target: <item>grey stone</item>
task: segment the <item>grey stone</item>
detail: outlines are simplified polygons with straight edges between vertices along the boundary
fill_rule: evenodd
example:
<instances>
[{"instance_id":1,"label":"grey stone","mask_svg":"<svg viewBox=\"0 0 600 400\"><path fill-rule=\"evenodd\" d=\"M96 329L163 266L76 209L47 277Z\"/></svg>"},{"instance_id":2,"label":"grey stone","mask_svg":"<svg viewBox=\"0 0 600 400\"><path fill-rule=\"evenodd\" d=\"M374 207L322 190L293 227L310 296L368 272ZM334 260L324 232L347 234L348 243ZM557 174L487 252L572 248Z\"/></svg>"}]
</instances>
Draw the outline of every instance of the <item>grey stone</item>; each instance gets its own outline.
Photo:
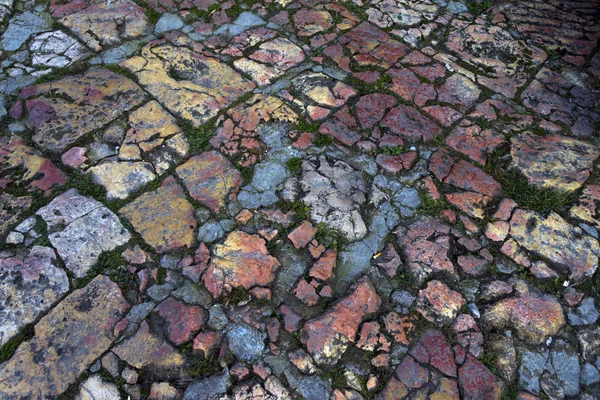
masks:
<instances>
[{"instance_id":1,"label":"grey stone","mask_svg":"<svg viewBox=\"0 0 600 400\"><path fill-rule=\"evenodd\" d=\"M124 228L117 216L101 203L93 199L79 194L75 188L70 190L58 196L47 205L38 210L37 214L45 220L51 233L48 237L69 270L78 278L83 277L98 260L102 253L113 249L128 242L131 237L130 233Z\"/></svg>"},{"instance_id":2,"label":"grey stone","mask_svg":"<svg viewBox=\"0 0 600 400\"><path fill-rule=\"evenodd\" d=\"M589 363L585 363L581 371L580 379L580 383L585 386L589 386L600 382L600 373L596 367Z\"/></svg>"},{"instance_id":3,"label":"grey stone","mask_svg":"<svg viewBox=\"0 0 600 400\"><path fill-rule=\"evenodd\" d=\"M225 328L229 323L229 322L223 310L223 306L216 304L209 309L209 315L208 326L216 330L221 330Z\"/></svg>"},{"instance_id":4,"label":"grey stone","mask_svg":"<svg viewBox=\"0 0 600 400\"><path fill-rule=\"evenodd\" d=\"M116 385L112 383L103 381L99 375L92 375L81 385L79 393L75 398L77 400L119 400L121 397L118 389Z\"/></svg>"},{"instance_id":5,"label":"grey stone","mask_svg":"<svg viewBox=\"0 0 600 400\"><path fill-rule=\"evenodd\" d=\"M326 381L322 378L316 375L303 378L300 382L299 386L297 390L306 400L316 400L329 399L332 390L330 383Z\"/></svg>"},{"instance_id":6,"label":"grey stone","mask_svg":"<svg viewBox=\"0 0 600 400\"><path fill-rule=\"evenodd\" d=\"M238 16L234 22L234 24L242 26L246 28L254 27L259 26L266 24L266 22L259 16L248 11L245 11Z\"/></svg>"},{"instance_id":7,"label":"grey stone","mask_svg":"<svg viewBox=\"0 0 600 400\"><path fill-rule=\"evenodd\" d=\"M32 62L32 66L52 67L56 68L61 67L65 67L88 55L89 51L80 42L59 30L51 32L46 32L38 35L34 38L29 46L31 52Z\"/></svg>"},{"instance_id":8,"label":"grey stone","mask_svg":"<svg viewBox=\"0 0 600 400\"><path fill-rule=\"evenodd\" d=\"M106 162L90 168L89 171L92 175L93 182L102 186L106 189L106 196L107 200L121 200L125 199L145 186L156 178L153 169L152 164L145 162L136 162L123 161L119 162Z\"/></svg>"},{"instance_id":9,"label":"grey stone","mask_svg":"<svg viewBox=\"0 0 600 400\"><path fill-rule=\"evenodd\" d=\"M211 243L218 240L222 239L226 233L219 221L210 221L201 226L198 230L198 241L200 242Z\"/></svg>"},{"instance_id":10,"label":"grey stone","mask_svg":"<svg viewBox=\"0 0 600 400\"><path fill-rule=\"evenodd\" d=\"M10 20L9 25L3 35L2 41L0 43L5 50L10 51L14 51L20 48L22 44L26 42L32 35L45 31L50 30L51 26L51 20L48 14L41 16L30 11L26 11L21 14L15 16Z\"/></svg>"},{"instance_id":11,"label":"grey stone","mask_svg":"<svg viewBox=\"0 0 600 400\"><path fill-rule=\"evenodd\" d=\"M189 385L184 393L183 400L207 400L213 396L225 394L230 385L230 376L229 371L227 368L220 374L211 376L195 382Z\"/></svg>"},{"instance_id":12,"label":"grey stone","mask_svg":"<svg viewBox=\"0 0 600 400\"><path fill-rule=\"evenodd\" d=\"M212 301L212 297L208 291L204 286L198 287L190 281L186 280L183 286L172 292L173 296L182 300L188 304L197 304L206 307L210 306Z\"/></svg>"},{"instance_id":13,"label":"grey stone","mask_svg":"<svg viewBox=\"0 0 600 400\"><path fill-rule=\"evenodd\" d=\"M157 22L155 28L155 33L160 34L168 31L180 29L184 24L182 20L178 16L173 14L165 13L160 18Z\"/></svg>"},{"instance_id":14,"label":"grey stone","mask_svg":"<svg viewBox=\"0 0 600 400\"><path fill-rule=\"evenodd\" d=\"M158 302L162 301L162 300L166 299L174 288L171 283L166 283L161 285L154 285L148 288L147 293L149 297Z\"/></svg>"},{"instance_id":15,"label":"grey stone","mask_svg":"<svg viewBox=\"0 0 600 400\"><path fill-rule=\"evenodd\" d=\"M241 325L235 325L230 329L228 330L227 335L230 349L237 359L244 362L252 362L257 360L261 356L265 346L265 334L262 333L254 328L247 325L239 324Z\"/></svg>"},{"instance_id":16,"label":"grey stone","mask_svg":"<svg viewBox=\"0 0 600 400\"><path fill-rule=\"evenodd\" d=\"M181 258L175 255L168 254L163 256L162 256L160 260L160 266L167 269L174 270L178 269L178 265L181 259Z\"/></svg>"},{"instance_id":17,"label":"grey stone","mask_svg":"<svg viewBox=\"0 0 600 400\"><path fill-rule=\"evenodd\" d=\"M289 173L286 167L274 161L265 161L256 165L251 184L244 187L238 195L238 201L242 207L250 209L269 206L279 201L276 192L277 188L289 177Z\"/></svg>"},{"instance_id":18,"label":"grey stone","mask_svg":"<svg viewBox=\"0 0 600 400\"><path fill-rule=\"evenodd\" d=\"M576 396L579 392L580 368L577 350L562 340L558 339L555 343L554 349L551 353L551 359L556 375L556 381L564 391L566 396Z\"/></svg>"},{"instance_id":19,"label":"grey stone","mask_svg":"<svg viewBox=\"0 0 600 400\"><path fill-rule=\"evenodd\" d=\"M600 360L600 327L597 326L593 327L581 329L577 332L577 337L583 358L587 361L594 361L597 356Z\"/></svg>"},{"instance_id":20,"label":"grey stone","mask_svg":"<svg viewBox=\"0 0 600 400\"><path fill-rule=\"evenodd\" d=\"M112 352L108 352L105 356L102 357L101 361L102 367L108 371L113 377L117 377L119 374L119 360L117 356Z\"/></svg>"},{"instance_id":21,"label":"grey stone","mask_svg":"<svg viewBox=\"0 0 600 400\"><path fill-rule=\"evenodd\" d=\"M402 291L396 291L392 293L392 297L391 298L393 303L396 304L400 305L404 307L411 307L414 302L417 298L409 292L405 290Z\"/></svg>"},{"instance_id":22,"label":"grey stone","mask_svg":"<svg viewBox=\"0 0 600 400\"><path fill-rule=\"evenodd\" d=\"M571 312L568 313L569 324L575 326L584 325L588 325L596 323L600 315L594 304L594 297L588 297L581 301L578 307Z\"/></svg>"},{"instance_id":23,"label":"grey stone","mask_svg":"<svg viewBox=\"0 0 600 400\"><path fill-rule=\"evenodd\" d=\"M542 353L533 352L528 350L523 350L519 371L519 386L528 391L536 394L540 394L540 383L539 381L544 370L545 370L546 364L549 358L549 352L545 351Z\"/></svg>"},{"instance_id":24,"label":"grey stone","mask_svg":"<svg viewBox=\"0 0 600 400\"><path fill-rule=\"evenodd\" d=\"M302 200L305 204L311 207L311 219L316 223L323 223L332 229L338 230L349 240L354 241L362 239L367 233L367 228L360 212L360 207L366 202L366 184L360 171L355 170L348 164L339 160L329 161L324 155L302 162L303 173L300 183L305 195Z\"/></svg>"},{"instance_id":25,"label":"grey stone","mask_svg":"<svg viewBox=\"0 0 600 400\"><path fill-rule=\"evenodd\" d=\"M45 311L52 307L69 289L69 281L66 273L58 266L55 253L50 247L35 246L28 250L6 251L0 251L0 296L2 300L0 308L0 346L4 344L28 324L33 322Z\"/></svg>"}]
</instances>

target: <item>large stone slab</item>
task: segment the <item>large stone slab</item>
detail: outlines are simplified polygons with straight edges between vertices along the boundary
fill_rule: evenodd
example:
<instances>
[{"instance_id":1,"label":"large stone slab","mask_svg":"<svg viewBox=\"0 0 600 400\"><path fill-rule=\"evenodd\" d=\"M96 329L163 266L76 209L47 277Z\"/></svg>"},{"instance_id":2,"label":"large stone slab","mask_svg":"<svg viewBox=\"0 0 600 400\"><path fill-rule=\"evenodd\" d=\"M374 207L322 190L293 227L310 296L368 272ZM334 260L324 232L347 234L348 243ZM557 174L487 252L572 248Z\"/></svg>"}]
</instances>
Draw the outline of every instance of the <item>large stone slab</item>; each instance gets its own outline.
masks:
<instances>
[{"instance_id":1,"label":"large stone slab","mask_svg":"<svg viewBox=\"0 0 600 400\"><path fill-rule=\"evenodd\" d=\"M55 252L49 247L33 246L31 249L14 251L8 250L0 253L0 298L7 299L0 304L0 346L5 343L22 329L26 325L36 320L40 314L48 309L69 290L68 278L64 270L57 266Z\"/></svg>"},{"instance_id":2,"label":"large stone slab","mask_svg":"<svg viewBox=\"0 0 600 400\"><path fill-rule=\"evenodd\" d=\"M141 103L146 95L132 80L102 68L92 68L83 74L67 77L57 81L36 85L22 90L19 95L19 100L12 109L12 115L18 118L25 117L27 122L34 130L33 140L45 150L52 152L59 152L65 149L82 137L95 130L100 128Z\"/></svg>"},{"instance_id":3,"label":"large stone slab","mask_svg":"<svg viewBox=\"0 0 600 400\"><path fill-rule=\"evenodd\" d=\"M193 207L187 200L183 190L173 177L167 177L160 188L142 195L121 209L119 213L128 220L147 243L160 253L183 247L190 248L193 242L197 223L193 213Z\"/></svg>"},{"instance_id":4,"label":"large stone slab","mask_svg":"<svg viewBox=\"0 0 600 400\"><path fill-rule=\"evenodd\" d=\"M113 331L115 325L127 310L129 306L115 283L105 276L99 275L86 286L71 293L55 308L35 325L35 336L30 340L21 344L11 359L0 367L0 381L2 385L2 399L47 398L54 398L63 392L99 357L112 345L115 339Z\"/></svg>"},{"instance_id":5,"label":"large stone slab","mask_svg":"<svg viewBox=\"0 0 600 400\"><path fill-rule=\"evenodd\" d=\"M74 0L70 1L52 0L50 8L54 18L77 34L82 41L95 51L101 51L104 47L118 44L125 40L143 36L151 31L151 26L144 9L131 0L114 0L109 2L102 0Z\"/></svg>"},{"instance_id":6,"label":"large stone slab","mask_svg":"<svg viewBox=\"0 0 600 400\"><path fill-rule=\"evenodd\" d=\"M600 252L598 241L590 236L576 232L575 227L568 223L559 214L552 213L546 217L536 212L519 209L514 212L510 225L510 234L519 245L536 254L546 258L567 273L571 279L579 281L592 276L597 269Z\"/></svg>"},{"instance_id":7,"label":"large stone slab","mask_svg":"<svg viewBox=\"0 0 600 400\"><path fill-rule=\"evenodd\" d=\"M600 155L600 150L592 144L572 138L557 136L540 136L529 134L523 134L511 139L511 152L512 160L511 167L520 171L528 180L530 184L540 187L570 192L578 189L589 177L593 168L594 162Z\"/></svg>"},{"instance_id":8,"label":"large stone slab","mask_svg":"<svg viewBox=\"0 0 600 400\"><path fill-rule=\"evenodd\" d=\"M177 46L166 41L159 41L151 42L141 50L141 54L123 62L122 65L137 75L141 85L145 87L163 106L176 115L189 121L195 126L200 126L211 118L217 115L218 111L228 106L238 98L254 88L254 84L246 80L226 64L217 59L203 54L188 47L180 46L186 42L186 38L182 37Z\"/></svg>"},{"instance_id":9,"label":"large stone slab","mask_svg":"<svg viewBox=\"0 0 600 400\"><path fill-rule=\"evenodd\" d=\"M131 237L130 233L124 228L117 216L101 203L92 198L80 195L75 188L70 190L56 197L52 202L38 210L37 214L41 216L48 225L48 230L51 232L48 237L67 267L76 277L83 277L98 260L101 254L128 242Z\"/></svg>"}]
</instances>

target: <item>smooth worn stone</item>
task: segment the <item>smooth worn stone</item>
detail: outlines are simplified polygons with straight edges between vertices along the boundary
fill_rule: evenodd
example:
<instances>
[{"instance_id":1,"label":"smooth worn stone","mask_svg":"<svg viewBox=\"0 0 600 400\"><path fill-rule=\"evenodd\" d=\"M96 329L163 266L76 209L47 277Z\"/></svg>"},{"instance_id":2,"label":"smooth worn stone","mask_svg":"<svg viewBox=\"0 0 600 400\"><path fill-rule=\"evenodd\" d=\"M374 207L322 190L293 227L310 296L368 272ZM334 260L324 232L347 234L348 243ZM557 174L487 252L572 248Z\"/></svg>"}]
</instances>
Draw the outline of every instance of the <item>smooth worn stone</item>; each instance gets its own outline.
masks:
<instances>
[{"instance_id":1,"label":"smooth worn stone","mask_svg":"<svg viewBox=\"0 0 600 400\"><path fill-rule=\"evenodd\" d=\"M144 162L105 162L89 169L94 183L101 185L106 189L106 196L107 200L125 199L137 191L145 186L156 178L151 164Z\"/></svg>"},{"instance_id":2,"label":"smooth worn stone","mask_svg":"<svg viewBox=\"0 0 600 400\"><path fill-rule=\"evenodd\" d=\"M215 151L209 151L193 157L176 169L178 175L183 181L191 196L213 211L218 213L226 204L227 200L234 199L237 192L242 182L242 178L240 172L224 157L219 153Z\"/></svg>"},{"instance_id":3,"label":"smooth worn stone","mask_svg":"<svg viewBox=\"0 0 600 400\"><path fill-rule=\"evenodd\" d=\"M74 291L64 299L47 315L42 318L35 326L35 334L33 338L21 344L11 358L0 367L0 382L3 382L2 396L6 399L41 398L51 398L63 393L82 373L114 343L113 328L129 307L117 285L106 276L100 275L83 288Z\"/></svg>"},{"instance_id":4,"label":"smooth worn stone","mask_svg":"<svg viewBox=\"0 0 600 400\"><path fill-rule=\"evenodd\" d=\"M505 329L514 329L517 337L527 343L535 345L543 343L550 336L557 335L566 323L562 307L554 295L546 294L536 294L532 292L525 292L509 298L505 300L500 300L487 309L483 315L484 326L491 328L500 330Z\"/></svg>"},{"instance_id":5,"label":"smooth worn stone","mask_svg":"<svg viewBox=\"0 0 600 400\"><path fill-rule=\"evenodd\" d=\"M234 231L228 235L224 243L215 246L209 267L203 275L203 279L207 288L215 298L231 293L232 289L240 287L247 289L257 286L268 286L275 278L275 274L280 265L279 261L270 255L262 238L239 231Z\"/></svg>"},{"instance_id":6,"label":"smooth worn stone","mask_svg":"<svg viewBox=\"0 0 600 400\"><path fill-rule=\"evenodd\" d=\"M109 3L101 0L74 0L65 2L52 1L50 8L53 17L77 34L86 45L96 52L100 51L107 47L122 43L125 40L138 38L150 32L151 26L144 9L131 0L115 0Z\"/></svg>"},{"instance_id":7,"label":"smooth worn stone","mask_svg":"<svg viewBox=\"0 0 600 400\"><path fill-rule=\"evenodd\" d=\"M432 280L427 284L426 288L419 291L417 302L417 310L429 321L439 325L443 325L452 322L456 317L461 308L467 303L460 293L452 290L442 282L437 280Z\"/></svg>"},{"instance_id":8,"label":"smooth worn stone","mask_svg":"<svg viewBox=\"0 0 600 400\"><path fill-rule=\"evenodd\" d=\"M587 185L584 189L577 203L569 211L569 216L585 221L595 226L596 229L600 229L600 186L596 185Z\"/></svg>"},{"instance_id":9,"label":"smooth worn stone","mask_svg":"<svg viewBox=\"0 0 600 400\"><path fill-rule=\"evenodd\" d=\"M272 66L283 71L287 70L295 66L304 60L305 56L302 49L289 40L284 38L277 38L264 43L259 46L258 50L251 54L249 58Z\"/></svg>"},{"instance_id":10,"label":"smooth worn stone","mask_svg":"<svg viewBox=\"0 0 600 400\"><path fill-rule=\"evenodd\" d=\"M546 258L557 266L573 280L580 281L593 275L598 266L598 258L600 254L600 247L597 240L587 235L576 232L574 227L567 222L559 215L551 212L547 217L533 211L517 209L510 220L510 235L519 245L535 254Z\"/></svg>"},{"instance_id":11,"label":"smooth worn stone","mask_svg":"<svg viewBox=\"0 0 600 400\"><path fill-rule=\"evenodd\" d=\"M571 312L568 313L568 317L569 325L575 326L595 324L600 316L600 314L595 306L593 297L589 297L583 300L582 300L578 307Z\"/></svg>"},{"instance_id":12,"label":"smooth worn stone","mask_svg":"<svg viewBox=\"0 0 600 400\"><path fill-rule=\"evenodd\" d=\"M244 94L254 88L254 84L246 80L238 73L217 59L212 57L203 55L187 47L177 46L165 41L159 41L150 43L143 48L140 55L131 58L123 62L122 66L128 69L138 77L140 84L147 90L166 108L174 114L190 122L194 127L199 127L217 114L219 110L228 106Z\"/></svg>"},{"instance_id":13,"label":"smooth worn stone","mask_svg":"<svg viewBox=\"0 0 600 400\"><path fill-rule=\"evenodd\" d=\"M577 353L577 349L562 340L557 340L550 354L551 362L555 372L555 377L551 378L561 387L566 396L577 396L579 392L580 371L579 358Z\"/></svg>"},{"instance_id":14,"label":"smooth worn stone","mask_svg":"<svg viewBox=\"0 0 600 400\"><path fill-rule=\"evenodd\" d=\"M322 315L306 322L303 327L300 336L301 341L306 345L307 350L318 364L333 365L338 361L346 350L355 340L360 323L368 316L377 312L381 304L381 300L368 277L364 277L351 288L349 294L329 309Z\"/></svg>"},{"instance_id":15,"label":"smooth worn stone","mask_svg":"<svg viewBox=\"0 0 600 400\"><path fill-rule=\"evenodd\" d=\"M19 117L26 117L26 121L34 130L33 141L43 149L55 153L62 151L87 134L104 126L141 103L145 96L142 90L131 80L108 70L99 68L92 68L83 74L70 76L54 82L39 84L20 91L17 104L23 104L23 113Z\"/></svg>"},{"instance_id":16,"label":"smooth worn stone","mask_svg":"<svg viewBox=\"0 0 600 400\"><path fill-rule=\"evenodd\" d=\"M113 352L121 359L137 369L150 368L161 377L169 377L178 376L185 362L183 355L174 347L151 331L147 321L142 321L137 332L132 336L123 341L113 348Z\"/></svg>"},{"instance_id":17,"label":"smooth worn stone","mask_svg":"<svg viewBox=\"0 0 600 400\"><path fill-rule=\"evenodd\" d=\"M190 384L185 391L183 397L184 400L208 400L213 398L217 398L221 395L226 394L227 391L231 384L231 380L229 371L226 367L223 372L219 374L210 376Z\"/></svg>"},{"instance_id":18,"label":"smooth worn stone","mask_svg":"<svg viewBox=\"0 0 600 400\"><path fill-rule=\"evenodd\" d=\"M116 215L101 203L92 198L80 195L76 189L71 189L52 200L48 205L37 210L37 215L41 216L48 225L50 233L48 238L69 270L78 278L85 276L90 269L97 263L102 253L113 250L117 247L128 242L132 235L123 226Z\"/></svg>"},{"instance_id":19,"label":"smooth worn stone","mask_svg":"<svg viewBox=\"0 0 600 400\"><path fill-rule=\"evenodd\" d=\"M511 152L512 160L511 167L515 168L527 178L530 184L544 188L550 188L562 192L571 192L581 187L589 178L595 162L600 155L600 150L595 146L586 142L571 138L558 136L541 136L529 134L522 134L511 139Z\"/></svg>"},{"instance_id":20,"label":"smooth worn stone","mask_svg":"<svg viewBox=\"0 0 600 400\"><path fill-rule=\"evenodd\" d=\"M59 169L48 159L35 149L26 145L20 137L16 136L12 136L8 142L0 141L0 172L5 175L4 179L17 185L25 185L29 191L41 190L46 194L50 194L55 188L66 183L68 179L67 175Z\"/></svg>"},{"instance_id":21,"label":"smooth worn stone","mask_svg":"<svg viewBox=\"0 0 600 400\"><path fill-rule=\"evenodd\" d=\"M183 190L176 182L173 177L167 177L160 188L144 194L119 210L119 214L128 220L136 231L141 235L145 242L154 248L157 252L162 253L182 247L191 248L194 241L195 231L197 223L193 211L193 207L187 200Z\"/></svg>"},{"instance_id":22,"label":"smooth worn stone","mask_svg":"<svg viewBox=\"0 0 600 400\"><path fill-rule=\"evenodd\" d=\"M299 36L312 36L320 32L326 31L332 27L333 18L329 12L322 10L317 10L309 8L303 8L293 14L294 23L298 31Z\"/></svg>"},{"instance_id":23,"label":"smooth worn stone","mask_svg":"<svg viewBox=\"0 0 600 400\"><path fill-rule=\"evenodd\" d=\"M54 305L69 289L69 281L65 271L58 266L55 253L50 247L34 246L30 250L7 251L0 252L0 274L3 278L0 282L0 298L7 299L0 307L0 346L4 344L28 324L33 322L45 311Z\"/></svg>"},{"instance_id":24,"label":"smooth worn stone","mask_svg":"<svg viewBox=\"0 0 600 400\"><path fill-rule=\"evenodd\" d=\"M177 30L181 28L184 24L182 20L177 15L165 13L160 18L157 22L154 31L158 34L164 33L171 30Z\"/></svg>"}]
</instances>

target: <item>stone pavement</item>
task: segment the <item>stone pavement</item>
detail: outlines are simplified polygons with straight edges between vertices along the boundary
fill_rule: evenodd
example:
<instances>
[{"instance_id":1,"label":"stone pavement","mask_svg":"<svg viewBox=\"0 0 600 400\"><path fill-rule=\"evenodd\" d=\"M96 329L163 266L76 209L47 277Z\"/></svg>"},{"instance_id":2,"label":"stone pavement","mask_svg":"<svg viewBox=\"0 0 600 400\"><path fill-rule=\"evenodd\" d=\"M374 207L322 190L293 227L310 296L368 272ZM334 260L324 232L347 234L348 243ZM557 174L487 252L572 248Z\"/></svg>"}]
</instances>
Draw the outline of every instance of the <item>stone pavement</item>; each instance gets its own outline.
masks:
<instances>
[{"instance_id":1,"label":"stone pavement","mask_svg":"<svg viewBox=\"0 0 600 400\"><path fill-rule=\"evenodd\" d=\"M600 399L600 73L600 0L457 1L447 0L53 0L0 0L0 399L348 399Z\"/></svg>"}]
</instances>

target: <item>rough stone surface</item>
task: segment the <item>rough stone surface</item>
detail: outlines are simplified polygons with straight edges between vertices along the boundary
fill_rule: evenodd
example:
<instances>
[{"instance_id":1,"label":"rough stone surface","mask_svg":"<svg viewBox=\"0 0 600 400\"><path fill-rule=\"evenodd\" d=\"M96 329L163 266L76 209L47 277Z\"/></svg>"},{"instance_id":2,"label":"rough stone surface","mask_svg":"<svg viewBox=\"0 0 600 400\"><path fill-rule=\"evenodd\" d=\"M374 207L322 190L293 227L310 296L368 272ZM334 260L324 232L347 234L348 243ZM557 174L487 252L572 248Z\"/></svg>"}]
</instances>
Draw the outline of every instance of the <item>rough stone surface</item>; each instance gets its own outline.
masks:
<instances>
[{"instance_id":1,"label":"rough stone surface","mask_svg":"<svg viewBox=\"0 0 600 400\"><path fill-rule=\"evenodd\" d=\"M35 335L32 339L21 344L13 356L0 370L0 381L4 382L3 396L8 399L19 399L27 397L53 397L65 391L91 363L103 354L113 343L116 338L113 334L113 327L129 307L117 285L105 276L99 275L86 286L71 293L55 308L35 325ZM49 358L56 361L51 363L46 362Z\"/></svg>"},{"instance_id":2,"label":"rough stone surface","mask_svg":"<svg viewBox=\"0 0 600 400\"><path fill-rule=\"evenodd\" d=\"M47 237L69 270L78 278L82 277L95 265L102 253L109 251L128 242L131 237L130 233L124 228L117 216L101 203L91 198L80 195L76 189L71 189L56 198L46 206L38 210L37 214L41 216L48 225L49 230L54 232Z\"/></svg>"}]
</instances>

